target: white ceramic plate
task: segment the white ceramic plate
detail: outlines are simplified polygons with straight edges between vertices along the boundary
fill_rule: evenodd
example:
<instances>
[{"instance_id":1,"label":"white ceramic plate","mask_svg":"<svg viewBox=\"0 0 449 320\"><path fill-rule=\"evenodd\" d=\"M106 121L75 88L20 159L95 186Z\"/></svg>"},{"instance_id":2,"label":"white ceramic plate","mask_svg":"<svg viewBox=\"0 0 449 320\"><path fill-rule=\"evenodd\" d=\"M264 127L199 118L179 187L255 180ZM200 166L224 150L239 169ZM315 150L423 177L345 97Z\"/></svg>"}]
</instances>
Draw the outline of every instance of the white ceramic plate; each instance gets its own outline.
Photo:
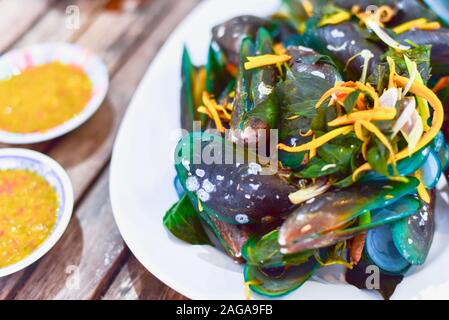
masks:
<instances>
[{"instance_id":1,"label":"white ceramic plate","mask_svg":"<svg viewBox=\"0 0 449 320\"><path fill-rule=\"evenodd\" d=\"M13 50L0 57L0 79L6 79L30 67L57 61L66 64L73 64L83 69L92 82L92 96L82 112L60 125L51 129L42 132L28 133L14 133L0 130L0 142L12 144L24 144L35 143L50 140L65 134L73 130L78 127L90 118L101 105L106 95L108 87L109 79L107 68L99 57L84 49L72 44L66 43L47 43Z\"/></svg>"},{"instance_id":2,"label":"white ceramic plate","mask_svg":"<svg viewBox=\"0 0 449 320\"><path fill-rule=\"evenodd\" d=\"M57 221L50 235L37 249L24 259L12 265L6 267L0 268L0 277L6 276L21 270L30 265L47 253L53 247L63 234L70 220L73 209L73 189L69 178L67 174L61 166L57 162L45 155L35 151L24 149L15 149L5 148L0 150L0 170L15 169L24 169L33 171L45 178L50 185L54 188L58 195L58 200Z\"/></svg>"},{"instance_id":3,"label":"white ceramic plate","mask_svg":"<svg viewBox=\"0 0 449 320\"><path fill-rule=\"evenodd\" d=\"M114 215L120 231L130 249L147 269L166 284L189 298L198 299L244 299L244 292L242 268L221 252L209 246L193 246L182 242L170 235L161 224L165 211L178 199L172 184L175 173L173 165L173 151L179 136L175 130L179 128L180 70L182 47L186 43L195 61L205 63L211 27L231 17L248 13L264 16L274 12L278 5L278 0L227 0L210 0L202 3L192 12L170 37L147 72L130 106L121 128L115 145L112 163L110 187ZM424 268L413 270L399 286L393 298L449 298L449 250L447 244L449 239L448 190L445 186L438 199L437 229L433 246ZM319 278L307 281L303 287L284 297L284 299L360 299L381 298L377 293L359 290L352 286L340 283L325 283L336 271L332 269L322 269ZM440 182L441 189L446 183Z\"/></svg>"}]
</instances>

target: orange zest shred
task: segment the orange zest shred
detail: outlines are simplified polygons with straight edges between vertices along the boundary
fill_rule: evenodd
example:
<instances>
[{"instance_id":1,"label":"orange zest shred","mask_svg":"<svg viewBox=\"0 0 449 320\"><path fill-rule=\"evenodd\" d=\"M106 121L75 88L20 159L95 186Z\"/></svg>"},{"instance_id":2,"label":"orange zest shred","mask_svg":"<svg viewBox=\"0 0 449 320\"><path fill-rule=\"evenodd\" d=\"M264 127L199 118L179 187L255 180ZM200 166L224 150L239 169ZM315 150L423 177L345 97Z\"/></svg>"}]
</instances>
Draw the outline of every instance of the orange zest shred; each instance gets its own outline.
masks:
<instances>
[{"instance_id":1,"label":"orange zest shred","mask_svg":"<svg viewBox=\"0 0 449 320\"><path fill-rule=\"evenodd\" d=\"M227 70L228 72L228 73L234 77L236 77L238 73L238 67L233 64L229 63L225 65L226 72Z\"/></svg>"},{"instance_id":2,"label":"orange zest shred","mask_svg":"<svg viewBox=\"0 0 449 320\"><path fill-rule=\"evenodd\" d=\"M332 24L333 25L342 23L351 19L351 13L343 10L341 10L336 13L329 16L326 16L321 19L318 24L318 28L323 26Z\"/></svg>"},{"instance_id":3,"label":"orange zest shred","mask_svg":"<svg viewBox=\"0 0 449 320\"><path fill-rule=\"evenodd\" d=\"M356 82L355 84L357 89L362 90L360 91L365 91L369 93L373 100L374 104L373 108L378 108L379 106L379 97L376 91L375 90L369 83L365 84L360 82Z\"/></svg>"},{"instance_id":4,"label":"orange zest shred","mask_svg":"<svg viewBox=\"0 0 449 320\"><path fill-rule=\"evenodd\" d=\"M369 120L367 121L375 120L373 121L380 120L391 120L395 118L397 112L395 108L378 108L376 109L372 109L354 112L337 118L327 123L330 126L336 126L352 124L359 120Z\"/></svg>"},{"instance_id":5,"label":"orange zest shred","mask_svg":"<svg viewBox=\"0 0 449 320\"><path fill-rule=\"evenodd\" d=\"M420 150L431 142L439 132L443 124L444 118L444 112L443 105L434 92L424 85L414 81L409 91L410 92L428 101L434 112L433 117L432 124L430 128L421 138L413 151L414 153ZM352 177L354 182L362 172L371 170L372 168L369 163L365 163L354 171ZM409 79L395 74L394 79L395 83L400 87L405 87L409 81ZM398 161L403 159L409 156L408 146L395 155L395 160Z\"/></svg>"},{"instance_id":6,"label":"orange zest shred","mask_svg":"<svg viewBox=\"0 0 449 320\"><path fill-rule=\"evenodd\" d=\"M219 115L217 111L217 104L214 99L211 98L209 94L205 90L203 93L203 102L206 107L210 113L218 131L222 132L222 134L225 130Z\"/></svg>"},{"instance_id":7,"label":"orange zest shred","mask_svg":"<svg viewBox=\"0 0 449 320\"><path fill-rule=\"evenodd\" d=\"M419 18L401 24L391 29L397 34L401 34L412 29L429 30L437 30L441 28L441 24L438 22L430 22L425 18Z\"/></svg>"},{"instance_id":8,"label":"orange zest shred","mask_svg":"<svg viewBox=\"0 0 449 320\"><path fill-rule=\"evenodd\" d=\"M415 176L419 181L420 182L418 188L417 187L418 194L421 199L428 204L431 202L431 199L429 194L426 189L422 180L422 175L420 170L419 170L415 172Z\"/></svg>"},{"instance_id":9,"label":"orange zest shred","mask_svg":"<svg viewBox=\"0 0 449 320\"><path fill-rule=\"evenodd\" d=\"M273 52L274 50L275 54L280 55L284 55L288 52L287 51L283 44L281 43L276 43L273 47Z\"/></svg>"},{"instance_id":10,"label":"orange zest shred","mask_svg":"<svg viewBox=\"0 0 449 320\"><path fill-rule=\"evenodd\" d=\"M356 136L359 140L364 141L368 138L369 138L369 136L365 136L363 132L363 128L361 123L358 121L357 120L354 124L354 129Z\"/></svg>"},{"instance_id":11,"label":"orange zest shred","mask_svg":"<svg viewBox=\"0 0 449 320\"><path fill-rule=\"evenodd\" d=\"M251 57L247 57L247 58L249 62L246 62L244 66L245 66L246 71L247 70L253 69L265 66L273 65L286 62L290 60L291 56L285 54L279 55L270 54L266 54L266 55L255 56Z\"/></svg>"},{"instance_id":12,"label":"orange zest shred","mask_svg":"<svg viewBox=\"0 0 449 320\"><path fill-rule=\"evenodd\" d=\"M432 91L435 93L437 93L446 88L449 84L449 76L445 76L445 77L440 78L436 84L433 88Z\"/></svg>"},{"instance_id":13,"label":"orange zest shred","mask_svg":"<svg viewBox=\"0 0 449 320\"><path fill-rule=\"evenodd\" d=\"M349 94L356 90L355 89L355 88L340 86L336 86L330 89L326 92L324 94L316 104L315 107L318 108L323 104L325 100L332 96L333 94L337 94L344 93Z\"/></svg>"},{"instance_id":14,"label":"orange zest shred","mask_svg":"<svg viewBox=\"0 0 449 320\"><path fill-rule=\"evenodd\" d=\"M335 138L340 135L344 135L348 134L353 131L354 127L350 125L336 129L335 129L319 137L314 139L310 142L299 146L293 147L283 144L278 144L278 148L285 151L290 152L300 152L319 148L322 145Z\"/></svg>"},{"instance_id":15,"label":"orange zest shred","mask_svg":"<svg viewBox=\"0 0 449 320\"><path fill-rule=\"evenodd\" d=\"M299 132L302 137L308 137L313 135L313 131L310 129L305 133L304 133L301 131Z\"/></svg>"},{"instance_id":16,"label":"orange zest shred","mask_svg":"<svg viewBox=\"0 0 449 320\"><path fill-rule=\"evenodd\" d=\"M367 160L367 153L370 140L370 138L369 137L364 140L363 139L362 150L362 155L365 160Z\"/></svg>"}]
</instances>

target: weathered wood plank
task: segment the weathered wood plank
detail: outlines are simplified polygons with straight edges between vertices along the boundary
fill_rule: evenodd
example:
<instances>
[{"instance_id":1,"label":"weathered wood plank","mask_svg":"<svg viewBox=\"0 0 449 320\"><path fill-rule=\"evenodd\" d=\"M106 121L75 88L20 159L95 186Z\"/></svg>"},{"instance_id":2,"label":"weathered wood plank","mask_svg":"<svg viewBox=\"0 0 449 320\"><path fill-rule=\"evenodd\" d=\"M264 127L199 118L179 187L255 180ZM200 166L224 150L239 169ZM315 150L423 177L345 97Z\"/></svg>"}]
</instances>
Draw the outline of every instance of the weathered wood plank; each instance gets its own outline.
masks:
<instances>
[{"instance_id":1,"label":"weathered wood plank","mask_svg":"<svg viewBox=\"0 0 449 320\"><path fill-rule=\"evenodd\" d=\"M45 16L36 23L34 27L27 32L18 42L14 44L14 47L21 47L43 42L74 42L90 25L94 21L97 14L108 4L109 0L62 0L56 2L54 6L50 7ZM79 26L73 26L66 10L69 6L73 6L79 10Z\"/></svg>"},{"instance_id":2,"label":"weathered wood plank","mask_svg":"<svg viewBox=\"0 0 449 320\"><path fill-rule=\"evenodd\" d=\"M134 20L129 11L124 19L127 23L118 23L121 18L121 14L117 12L107 11L102 11L98 16L102 21L106 20L113 23L115 32L105 34L105 24L100 24L92 25L86 30L87 36L79 39L85 46L102 56L108 52L108 45L113 46L123 33L125 33ZM91 145L92 141L98 142L98 140L93 140L92 136L104 138L104 136L99 135L96 129L98 124L94 119L98 118L102 121L107 120L108 123L111 120L108 107L103 106L99 113L98 112L90 122L94 122L95 133L92 135L90 130L88 136L77 136L76 143L71 145L69 152L65 156L70 158L74 151L80 156L86 154L82 151L86 150L89 154L92 150ZM28 277L32 269L29 268L25 270L9 277L5 277L0 280L0 298L6 298L10 296L17 286L23 284L24 278ZM115 55L109 54L108 64L109 73L113 74L116 70L113 68L119 66L118 62L129 48L125 46L120 46L121 50L114 49ZM77 181L72 181L76 195L75 200L79 198L82 192L92 181L104 164L89 169L90 177L89 181L78 187ZM24 147L43 152L48 150L58 142L53 141L38 144L22 146ZM33 43L45 40L45 34L42 34L38 31L30 31L30 36L28 36L26 41ZM104 39L101 41L95 41L95 35L97 28L101 28L98 35ZM65 17L59 16L59 22L52 19L52 23L59 24L63 24ZM106 129L109 127L101 125L99 128ZM114 17L112 18L101 18L101 16ZM0 147L8 147L8 145L2 144ZM70 167L71 163L65 163L66 166ZM108 134L108 130L104 130L103 133ZM82 134L85 130L79 129ZM83 140L85 143L78 143ZM87 39L91 39L90 44ZM128 95L132 95L132 90ZM65 137L61 138L63 142ZM82 159L77 157L78 161ZM34 30L38 30L37 26ZM103 5L107 4L106 1Z\"/></svg>"},{"instance_id":3,"label":"weathered wood plank","mask_svg":"<svg viewBox=\"0 0 449 320\"><path fill-rule=\"evenodd\" d=\"M0 53L5 51L33 25L46 11L48 7L54 0L35 0L31 1L27 0L15 0L13 1L4 1L0 2L0 11L1 15L0 24Z\"/></svg>"},{"instance_id":4,"label":"weathered wood plank","mask_svg":"<svg viewBox=\"0 0 449 320\"><path fill-rule=\"evenodd\" d=\"M75 192L75 198L78 199L97 175L100 169L104 167L110 157L115 134L122 116L149 62L157 51L155 45L160 45L167 33L162 33L162 29L158 29L156 37L150 36L149 40L144 43L154 50L145 54L134 54L128 59L126 64L112 80L109 92L105 103L95 115L85 125L64 137L53 149L49 151L49 155L58 161L68 172L72 180ZM116 58L119 56L124 57L126 53L123 48L135 48L129 38L134 39L138 43L143 34L155 28L161 21L161 16L164 16L174 2L173 0L157 0L144 10L140 10L139 17L132 19L134 23L126 26L126 34L116 35L116 41L110 43L106 49L96 49L96 51L101 52L111 70L120 65L121 61ZM95 41L95 37L90 32L79 39L85 41L92 36L91 41ZM105 18L102 27L108 28L109 18ZM91 27L93 28L101 24L95 22ZM104 46L104 41L94 45ZM135 50L130 49L128 53ZM123 69L128 70L123 73Z\"/></svg>"},{"instance_id":5,"label":"weathered wood plank","mask_svg":"<svg viewBox=\"0 0 449 320\"><path fill-rule=\"evenodd\" d=\"M167 287L160 281L145 269L135 257L131 255L110 287L102 298L106 300L133 300L137 299L148 300L163 300L167 299L172 300L182 300L186 299L185 297Z\"/></svg>"},{"instance_id":6,"label":"weathered wood plank","mask_svg":"<svg viewBox=\"0 0 449 320\"><path fill-rule=\"evenodd\" d=\"M84 299L93 298L103 291L108 282L110 276L119 271L121 260L128 250L120 244L121 238L109 227L101 228L102 225L109 226L114 224L110 208L105 209L109 213L97 216L98 207L95 207L93 199L103 204L108 202L107 196L95 187L88 195L75 213L75 222L72 222L63 239L37 266L27 282L17 292L13 292L8 296L20 299L35 299L54 298L67 299L75 297ZM66 168L73 182L77 198L80 198L100 170L109 161L113 140L120 120L148 64L171 31L179 21L198 1L194 0L183 0L182 4L173 0L158 0L153 3L163 2L169 12L163 11L155 15L153 20L145 23L136 18L142 25L141 33L137 33L138 27L127 27L128 31L136 35L146 32L151 33L141 45L130 54L126 62L112 79L108 101L86 125L61 139L49 153ZM76 292L67 289L64 284L69 275L63 273L60 278L62 263L69 263L69 257L74 257L74 265L81 262L80 279L97 279L88 283L82 283L83 289ZM98 242L99 237L109 237L104 232L112 233L116 239L108 241L115 244L111 246L106 242ZM107 269L100 267L108 254L110 258ZM107 45L103 41L98 41L100 47L107 51ZM109 66L121 65L109 59ZM88 259L90 267L81 264ZM107 185L101 186L107 193ZM114 248L120 248L120 254L116 252ZM83 34L80 39L86 39L87 35ZM95 21L88 29L97 25ZM90 229L89 223L96 225ZM106 33L98 37L110 35ZM53 263L61 259L61 263ZM102 177L100 181L107 180Z\"/></svg>"}]
</instances>

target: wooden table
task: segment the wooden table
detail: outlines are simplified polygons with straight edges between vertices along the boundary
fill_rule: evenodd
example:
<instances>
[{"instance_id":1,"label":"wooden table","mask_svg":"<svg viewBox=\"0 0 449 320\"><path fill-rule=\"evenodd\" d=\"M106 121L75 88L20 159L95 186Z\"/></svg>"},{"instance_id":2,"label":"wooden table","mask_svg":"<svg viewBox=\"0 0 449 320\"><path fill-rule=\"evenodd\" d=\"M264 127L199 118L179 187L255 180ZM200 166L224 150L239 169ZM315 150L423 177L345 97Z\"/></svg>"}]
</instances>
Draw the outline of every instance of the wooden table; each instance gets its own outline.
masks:
<instances>
[{"instance_id":1,"label":"wooden table","mask_svg":"<svg viewBox=\"0 0 449 320\"><path fill-rule=\"evenodd\" d=\"M0 278L0 299L186 299L167 287L147 271L130 252L121 237L113 218L108 191L109 165L114 139L121 120L141 78L158 51L171 32L183 18L201 0L0 0L0 52L4 53L12 48L45 42L64 41L72 42L89 49L101 56L109 69L110 87L106 100L97 113L83 126L67 135L51 142L25 146L45 153L60 163L67 171L72 181L75 194L75 204L73 217L63 237L48 254L26 269L7 277ZM73 24L73 8L80 11L80 25Z\"/></svg>"}]
</instances>

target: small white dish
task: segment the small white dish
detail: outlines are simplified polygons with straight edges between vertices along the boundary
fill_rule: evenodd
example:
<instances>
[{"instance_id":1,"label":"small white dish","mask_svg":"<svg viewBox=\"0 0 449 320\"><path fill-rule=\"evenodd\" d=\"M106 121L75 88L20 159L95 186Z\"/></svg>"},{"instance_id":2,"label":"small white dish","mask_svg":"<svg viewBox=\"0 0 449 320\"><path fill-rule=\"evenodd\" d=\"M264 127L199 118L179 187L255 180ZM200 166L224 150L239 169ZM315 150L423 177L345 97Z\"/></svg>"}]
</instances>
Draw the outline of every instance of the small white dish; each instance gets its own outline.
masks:
<instances>
[{"instance_id":1,"label":"small white dish","mask_svg":"<svg viewBox=\"0 0 449 320\"><path fill-rule=\"evenodd\" d=\"M53 139L69 132L78 127L90 118L101 105L106 95L108 89L109 81L108 71L106 66L98 56L85 49L75 45L67 43L47 43L13 50L5 54L0 57L0 79L6 79L28 68L35 66L54 62L58 62L75 65L83 69L92 82L92 96L82 112L60 125L42 132L26 133L16 133L0 130L0 142L12 144L27 144L41 142Z\"/></svg>"},{"instance_id":2,"label":"small white dish","mask_svg":"<svg viewBox=\"0 0 449 320\"><path fill-rule=\"evenodd\" d=\"M24 149L10 148L0 149L0 170L17 169L25 169L35 172L44 178L54 188L58 195L58 201L57 220L53 229L48 238L34 251L22 260L14 264L0 268L0 277L7 276L23 269L35 262L47 253L58 241L66 229L72 215L74 200L72 184L66 172L57 162L45 155L35 151Z\"/></svg>"}]
</instances>

